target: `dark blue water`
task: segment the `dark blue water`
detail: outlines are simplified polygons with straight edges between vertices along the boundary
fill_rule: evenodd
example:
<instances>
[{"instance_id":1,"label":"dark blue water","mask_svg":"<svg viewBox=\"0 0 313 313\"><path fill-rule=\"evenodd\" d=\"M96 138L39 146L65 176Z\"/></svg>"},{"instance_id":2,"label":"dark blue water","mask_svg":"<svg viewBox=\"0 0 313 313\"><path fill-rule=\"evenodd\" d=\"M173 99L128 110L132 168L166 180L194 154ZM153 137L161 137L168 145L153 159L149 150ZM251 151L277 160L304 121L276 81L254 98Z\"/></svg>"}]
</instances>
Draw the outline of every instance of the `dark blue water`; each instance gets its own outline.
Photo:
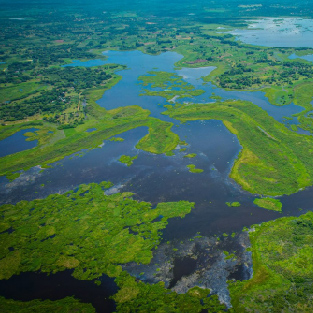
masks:
<instances>
[{"instance_id":1,"label":"dark blue water","mask_svg":"<svg viewBox=\"0 0 313 313\"><path fill-rule=\"evenodd\" d=\"M0 141L0 157L2 157L15 153L36 147L38 141L36 140L30 141L26 141L27 137L23 135L28 132L33 132L39 129L32 128L28 128L30 129L25 129L18 132Z\"/></svg>"},{"instance_id":2,"label":"dark blue water","mask_svg":"<svg viewBox=\"0 0 313 313\"><path fill-rule=\"evenodd\" d=\"M0 294L8 299L13 299L23 301L30 301L34 299L40 299L44 300L48 299L53 301L62 299L66 297L74 297L82 302L91 303L96 310L96 312L102 313L113 312L115 309L115 303L109 297L117 292L118 289L113 279L104 275L101 279L102 284L98 287L93 281L87 281L77 280L71 276L72 271L68 270L63 272L59 272L55 274L49 275L45 273L29 272L14 276L8 280L0 280Z\"/></svg>"},{"instance_id":3,"label":"dark blue water","mask_svg":"<svg viewBox=\"0 0 313 313\"><path fill-rule=\"evenodd\" d=\"M96 128L89 128L91 129L87 129L86 132L91 133L89 132L93 132L97 130Z\"/></svg>"}]
</instances>

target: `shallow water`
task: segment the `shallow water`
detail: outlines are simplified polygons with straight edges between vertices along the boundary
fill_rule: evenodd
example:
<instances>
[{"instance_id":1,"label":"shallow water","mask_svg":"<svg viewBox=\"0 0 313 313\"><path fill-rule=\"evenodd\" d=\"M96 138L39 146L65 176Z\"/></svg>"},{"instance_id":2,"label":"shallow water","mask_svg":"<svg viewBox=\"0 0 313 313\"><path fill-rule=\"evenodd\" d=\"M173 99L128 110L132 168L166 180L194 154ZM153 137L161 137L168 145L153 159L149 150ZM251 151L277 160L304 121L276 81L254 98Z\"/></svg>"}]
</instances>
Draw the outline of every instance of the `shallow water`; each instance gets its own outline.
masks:
<instances>
[{"instance_id":1,"label":"shallow water","mask_svg":"<svg viewBox=\"0 0 313 313\"><path fill-rule=\"evenodd\" d=\"M302 56L298 56L295 54L293 54L289 56L289 59L293 59L291 60L298 59L302 59L308 61L313 62L313 54L309 55Z\"/></svg>"},{"instance_id":2,"label":"shallow water","mask_svg":"<svg viewBox=\"0 0 313 313\"><path fill-rule=\"evenodd\" d=\"M313 19L289 18L263 18L265 19L260 19L248 21L249 25L248 29L238 30L230 32L234 35L241 41L248 44L270 47L313 47Z\"/></svg>"}]
</instances>

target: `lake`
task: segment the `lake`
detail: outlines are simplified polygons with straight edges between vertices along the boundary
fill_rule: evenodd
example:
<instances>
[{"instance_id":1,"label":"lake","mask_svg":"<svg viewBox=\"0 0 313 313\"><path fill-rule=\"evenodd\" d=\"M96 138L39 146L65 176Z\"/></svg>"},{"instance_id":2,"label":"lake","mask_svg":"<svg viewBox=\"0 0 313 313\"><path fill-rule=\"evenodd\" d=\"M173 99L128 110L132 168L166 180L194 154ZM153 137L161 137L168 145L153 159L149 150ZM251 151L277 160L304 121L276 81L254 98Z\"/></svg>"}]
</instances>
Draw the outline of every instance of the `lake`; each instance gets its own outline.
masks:
<instances>
[{"instance_id":1,"label":"lake","mask_svg":"<svg viewBox=\"0 0 313 313\"><path fill-rule=\"evenodd\" d=\"M265 19L248 20L249 25L248 29L242 29L229 32L238 38L237 39L247 44L270 47L313 47L313 19L291 18L263 18Z\"/></svg>"}]
</instances>

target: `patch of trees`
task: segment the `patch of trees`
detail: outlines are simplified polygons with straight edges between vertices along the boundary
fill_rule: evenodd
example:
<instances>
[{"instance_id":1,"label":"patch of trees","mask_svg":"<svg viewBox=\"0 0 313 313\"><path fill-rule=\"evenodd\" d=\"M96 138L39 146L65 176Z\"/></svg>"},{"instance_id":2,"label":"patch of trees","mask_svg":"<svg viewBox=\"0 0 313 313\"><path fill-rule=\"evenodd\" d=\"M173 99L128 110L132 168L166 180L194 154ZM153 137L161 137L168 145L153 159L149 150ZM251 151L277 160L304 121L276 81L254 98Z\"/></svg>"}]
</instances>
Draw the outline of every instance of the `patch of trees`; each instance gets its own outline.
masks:
<instances>
[{"instance_id":1,"label":"patch of trees","mask_svg":"<svg viewBox=\"0 0 313 313\"><path fill-rule=\"evenodd\" d=\"M98 87L106 81L113 77L102 68L100 67L95 68L73 67L66 67L64 68L52 68L43 70L38 73L43 76L42 81L49 84L56 86L67 88L74 87L75 90L78 91L95 87Z\"/></svg>"},{"instance_id":2,"label":"patch of trees","mask_svg":"<svg viewBox=\"0 0 313 313\"><path fill-rule=\"evenodd\" d=\"M42 92L40 95L24 101L20 103L2 104L0 107L0 119L2 120L9 121L20 120L33 115L43 113L49 113L62 112L66 108L66 104L70 101L69 97L65 97L63 90L53 89L55 90Z\"/></svg>"},{"instance_id":3,"label":"patch of trees","mask_svg":"<svg viewBox=\"0 0 313 313\"><path fill-rule=\"evenodd\" d=\"M94 58L94 54L89 52L84 48L77 47L73 45L62 45L56 46L46 47L36 46L36 49L29 48L26 53L30 59L32 59L35 63L38 62L42 66L46 67L53 64L58 64L63 63L65 59L90 59Z\"/></svg>"}]
</instances>

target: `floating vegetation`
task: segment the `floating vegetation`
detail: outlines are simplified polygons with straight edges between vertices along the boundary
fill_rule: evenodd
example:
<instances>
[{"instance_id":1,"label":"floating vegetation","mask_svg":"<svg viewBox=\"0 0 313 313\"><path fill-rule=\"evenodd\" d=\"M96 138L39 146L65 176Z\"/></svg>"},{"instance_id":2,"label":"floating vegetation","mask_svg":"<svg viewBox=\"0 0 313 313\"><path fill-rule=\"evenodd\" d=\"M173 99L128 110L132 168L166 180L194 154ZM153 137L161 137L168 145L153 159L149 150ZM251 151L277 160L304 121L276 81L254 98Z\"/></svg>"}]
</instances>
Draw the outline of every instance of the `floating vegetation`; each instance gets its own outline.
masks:
<instances>
[{"instance_id":1,"label":"floating vegetation","mask_svg":"<svg viewBox=\"0 0 313 313\"><path fill-rule=\"evenodd\" d=\"M217 295L210 295L210 290L197 287L189 289L187 293L179 294L165 288L163 282L152 284L145 283L138 281L123 271L123 274L116 280L121 289L119 291L113 298L117 303L117 312L168 312L179 313L183 312L194 313L199 313L208 310L208 312L222 312L226 309L225 305L220 303Z\"/></svg>"},{"instance_id":2,"label":"floating vegetation","mask_svg":"<svg viewBox=\"0 0 313 313\"><path fill-rule=\"evenodd\" d=\"M279 199L270 198L266 197L268 198L257 198L252 202L256 205L263 208L270 210L281 212L282 210L282 204Z\"/></svg>"},{"instance_id":3,"label":"floating vegetation","mask_svg":"<svg viewBox=\"0 0 313 313\"><path fill-rule=\"evenodd\" d=\"M118 142L122 142L125 140L123 138L119 137L114 137L110 138L110 141Z\"/></svg>"},{"instance_id":4,"label":"floating vegetation","mask_svg":"<svg viewBox=\"0 0 313 313\"><path fill-rule=\"evenodd\" d=\"M195 165L193 164L189 164L191 165L187 165L187 167L191 173L201 173L205 170L201 169L197 169Z\"/></svg>"},{"instance_id":5,"label":"floating vegetation","mask_svg":"<svg viewBox=\"0 0 313 313\"><path fill-rule=\"evenodd\" d=\"M166 228L168 218L183 217L190 212L195 204L184 201L172 203L159 203L153 210L150 203L131 200L132 193L118 193L110 195L105 195L104 190L111 187L112 183L104 182L98 184L81 185L76 192L72 191L62 194L53 194L44 199L29 201L22 201L14 205L4 205L0 207L1 214L0 227L0 279L9 279L12 275L30 271L38 271L53 273L67 269L73 269L73 276L78 279L87 280L93 280L100 277L104 274L111 276L118 276L122 270L121 265L132 261L139 263L148 264L152 256L152 249L156 248L161 239L161 230ZM154 221L161 216L160 220Z\"/></svg>"},{"instance_id":6,"label":"floating vegetation","mask_svg":"<svg viewBox=\"0 0 313 313\"><path fill-rule=\"evenodd\" d=\"M180 98L189 97L187 98L198 96L205 92L202 90L196 90L194 86L184 81L181 77L174 73L163 72L153 71L149 71L149 75L137 77L141 84L146 87L150 85L151 89L145 89L142 95L155 96L161 96L167 99L168 101L175 102L176 99ZM153 88L158 88L163 90L153 90Z\"/></svg>"},{"instance_id":7,"label":"floating vegetation","mask_svg":"<svg viewBox=\"0 0 313 313\"><path fill-rule=\"evenodd\" d=\"M241 205L240 202L226 202L226 205L230 207L239 207Z\"/></svg>"},{"instance_id":8,"label":"floating vegetation","mask_svg":"<svg viewBox=\"0 0 313 313\"><path fill-rule=\"evenodd\" d=\"M119 160L119 162L120 162L127 165L127 166L131 166L132 165L134 160L137 159L138 156L130 157L132 156L122 155Z\"/></svg>"},{"instance_id":9,"label":"floating vegetation","mask_svg":"<svg viewBox=\"0 0 313 313\"><path fill-rule=\"evenodd\" d=\"M165 153L167 157L168 156L173 156L176 154L172 151L169 151Z\"/></svg>"},{"instance_id":10,"label":"floating vegetation","mask_svg":"<svg viewBox=\"0 0 313 313\"><path fill-rule=\"evenodd\" d=\"M195 153L190 153L192 154L188 154L183 157L185 158L192 158L196 157L197 154Z\"/></svg>"}]
</instances>

